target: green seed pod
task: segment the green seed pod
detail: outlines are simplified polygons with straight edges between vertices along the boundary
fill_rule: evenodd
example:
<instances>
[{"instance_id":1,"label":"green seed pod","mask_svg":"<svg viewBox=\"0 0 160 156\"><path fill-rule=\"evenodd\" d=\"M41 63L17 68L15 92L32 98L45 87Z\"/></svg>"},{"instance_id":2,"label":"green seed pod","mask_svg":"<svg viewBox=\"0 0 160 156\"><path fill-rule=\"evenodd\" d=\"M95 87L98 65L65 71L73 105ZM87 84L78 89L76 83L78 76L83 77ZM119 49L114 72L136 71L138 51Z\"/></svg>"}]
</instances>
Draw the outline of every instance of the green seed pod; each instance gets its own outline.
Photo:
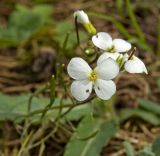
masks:
<instances>
[{"instance_id":1,"label":"green seed pod","mask_svg":"<svg viewBox=\"0 0 160 156\"><path fill-rule=\"evenodd\" d=\"M91 55L95 54L95 50L92 48L87 48L85 51L85 53L89 56L93 56Z\"/></svg>"}]
</instances>

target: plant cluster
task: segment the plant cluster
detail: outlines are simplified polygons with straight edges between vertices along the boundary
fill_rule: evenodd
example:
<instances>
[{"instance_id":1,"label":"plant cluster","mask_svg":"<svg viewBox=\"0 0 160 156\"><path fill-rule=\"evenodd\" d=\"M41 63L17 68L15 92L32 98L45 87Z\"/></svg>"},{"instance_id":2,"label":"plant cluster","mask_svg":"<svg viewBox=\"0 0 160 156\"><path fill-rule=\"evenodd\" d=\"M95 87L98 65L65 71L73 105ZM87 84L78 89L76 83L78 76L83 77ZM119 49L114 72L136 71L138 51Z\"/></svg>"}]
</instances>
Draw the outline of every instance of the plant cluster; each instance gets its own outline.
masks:
<instances>
[{"instance_id":1,"label":"plant cluster","mask_svg":"<svg viewBox=\"0 0 160 156\"><path fill-rule=\"evenodd\" d=\"M79 57L72 58L68 65L67 69L68 73L75 81L71 85L71 92L74 97L79 101L83 101L87 99L90 95L93 87L98 97L104 100L109 100L116 91L116 86L113 80L120 72L126 71L130 73L144 73L148 74L147 70L143 62L139 58L134 55L135 50L130 43L122 39L113 39L109 34L104 32L100 32L96 33L96 30L90 21L86 13L82 10L77 10L74 14L76 26L78 42L79 42L78 29L78 24L76 23L81 23L90 35L91 37L92 43L97 49L95 53L102 53L98 58L93 61L97 61L97 66L92 70L86 61Z\"/></svg>"}]
</instances>

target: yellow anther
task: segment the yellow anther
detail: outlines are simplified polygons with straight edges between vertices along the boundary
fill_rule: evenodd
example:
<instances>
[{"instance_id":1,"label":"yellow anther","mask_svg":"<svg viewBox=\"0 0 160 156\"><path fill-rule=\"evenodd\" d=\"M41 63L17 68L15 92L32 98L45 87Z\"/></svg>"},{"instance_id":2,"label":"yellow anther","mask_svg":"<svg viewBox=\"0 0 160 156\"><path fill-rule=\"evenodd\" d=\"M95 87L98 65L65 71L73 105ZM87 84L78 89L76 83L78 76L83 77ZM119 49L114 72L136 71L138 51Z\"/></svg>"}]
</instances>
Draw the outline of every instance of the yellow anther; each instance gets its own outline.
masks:
<instances>
[{"instance_id":1,"label":"yellow anther","mask_svg":"<svg viewBox=\"0 0 160 156\"><path fill-rule=\"evenodd\" d=\"M96 73L93 71L89 74L88 80L89 79L91 81L96 81L97 77Z\"/></svg>"}]
</instances>

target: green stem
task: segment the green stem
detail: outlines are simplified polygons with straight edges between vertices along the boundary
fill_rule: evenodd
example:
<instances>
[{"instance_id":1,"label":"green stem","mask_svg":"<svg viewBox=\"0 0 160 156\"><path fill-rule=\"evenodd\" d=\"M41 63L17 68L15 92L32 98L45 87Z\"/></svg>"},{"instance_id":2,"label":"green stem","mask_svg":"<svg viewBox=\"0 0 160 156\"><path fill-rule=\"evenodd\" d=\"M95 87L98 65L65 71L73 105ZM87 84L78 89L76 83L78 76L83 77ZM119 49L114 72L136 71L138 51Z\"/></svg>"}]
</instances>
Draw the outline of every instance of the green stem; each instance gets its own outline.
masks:
<instances>
[{"instance_id":1,"label":"green stem","mask_svg":"<svg viewBox=\"0 0 160 156\"><path fill-rule=\"evenodd\" d=\"M158 24L157 28L158 30L157 43L157 54L160 58L160 15L158 18Z\"/></svg>"},{"instance_id":2,"label":"green stem","mask_svg":"<svg viewBox=\"0 0 160 156\"><path fill-rule=\"evenodd\" d=\"M80 40L78 27L77 16L75 18L75 23L76 33L77 39L77 43L80 47Z\"/></svg>"},{"instance_id":3,"label":"green stem","mask_svg":"<svg viewBox=\"0 0 160 156\"><path fill-rule=\"evenodd\" d=\"M116 95L112 96L112 98L105 102L106 114L106 116L110 119L112 119L116 117L115 106L114 108L115 100L115 96Z\"/></svg>"},{"instance_id":4,"label":"green stem","mask_svg":"<svg viewBox=\"0 0 160 156\"><path fill-rule=\"evenodd\" d=\"M46 84L40 88L37 90L35 90L37 91L33 93L30 97L28 101L28 112L32 111L31 110L32 101L34 97L43 92L48 88L48 85Z\"/></svg>"},{"instance_id":5,"label":"green stem","mask_svg":"<svg viewBox=\"0 0 160 156\"><path fill-rule=\"evenodd\" d=\"M94 98L94 96L91 97L85 101L81 102L78 102L74 104L68 104L61 106L53 106L49 108L46 108L47 111L50 110L64 108L68 108L72 107L73 108L81 105L85 105L86 104ZM27 115L17 117L17 119L20 117L28 117L38 114L42 113L44 111L44 107L43 109L36 110L27 114Z\"/></svg>"}]
</instances>

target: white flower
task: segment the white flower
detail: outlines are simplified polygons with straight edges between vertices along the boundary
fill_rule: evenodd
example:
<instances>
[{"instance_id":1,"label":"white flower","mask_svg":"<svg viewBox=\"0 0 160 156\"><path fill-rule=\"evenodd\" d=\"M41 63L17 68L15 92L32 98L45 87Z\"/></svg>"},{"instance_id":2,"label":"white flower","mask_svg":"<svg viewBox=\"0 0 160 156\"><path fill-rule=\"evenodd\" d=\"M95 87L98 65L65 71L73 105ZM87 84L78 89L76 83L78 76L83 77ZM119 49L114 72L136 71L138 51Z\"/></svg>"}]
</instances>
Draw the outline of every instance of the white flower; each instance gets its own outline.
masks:
<instances>
[{"instance_id":1,"label":"white flower","mask_svg":"<svg viewBox=\"0 0 160 156\"><path fill-rule=\"evenodd\" d=\"M131 57L128 61L129 55L127 54L123 55L118 53L112 53L107 52L103 53L99 58L98 57L97 64L102 64L100 63L106 60L106 59L111 58L115 60L119 65L121 68L124 64L124 68L127 72L132 73L143 73L143 72L147 74L148 74L146 67L142 60L141 60L137 57L133 55L132 58ZM120 61L120 62L117 61L121 60Z\"/></svg>"},{"instance_id":2,"label":"white flower","mask_svg":"<svg viewBox=\"0 0 160 156\"><path fill-rule=\"evenodd\" d=\"M102 32L100 32L98 33L92 37L92 41L95 46L105 51L114 53L116 52L120 53L118 52L126 52L130 50L131 48L131 44L128 42L122 39L116 39L112 40L112 38L108 33Z\"/></svg>"},{"instance_id":3,"label":"white flower","mask_svg":"<svg viewBox=\"0 0 160 156\"><path fill-rule=\"evenodd\" d=\"M119 57L121 57L122 59L123 55L119 53L115 53L105 52L98 58L97 63L98 64L105 60L106 59L111 58L116 61L118 58Z\"/></svg>"},{"instance_id":4,"label":"white flower","mask_svg":"<svg viewBox=\"0 0 160 156\"><path fill-rule=\"evenodd\" d=\"M132 58L128 60L128 56L129 58L128 54L125 54L124 57L126 61L124 65L124 69L128 72L131 73L143 73L143 72L147 74L148 74L148 72L145 65L142 60L141 60L137 57L133 55Z\"/></svg>"},{"instance_id":5,"label":"white flower","mask_svg":"<svg viewBox=\"0 0 160 156\"><path fill-rule=\"evenodd\" d=\"M93 87L98 97L104 100L108 100L114 94L116 90L116 86L114 82L111 79L115 78L118 75L119 71L119 67L118 65L113 59L109 58L105 60L98 64L96 68L93 71L90 67L87 63L87 62L82 59L82 58L77 57L72 59L71 60L68 65L67 70L69 75L74 79L75 79L71 85L71 92L74 97L79 101L83 101L87 99L90 95L92 91Z\"/></svg>"},{"instance_id":6,"label":"white flower","mask_svg":"<svg viewBox=\"0 0 160 156\"><path fill-rule=\"evenodd\" d=\"M78 10L74 12L74 18L77 17L77 21L82 24L85 24L90 23L88 16L83 10Z\"/></svg>"}]
</instances>

